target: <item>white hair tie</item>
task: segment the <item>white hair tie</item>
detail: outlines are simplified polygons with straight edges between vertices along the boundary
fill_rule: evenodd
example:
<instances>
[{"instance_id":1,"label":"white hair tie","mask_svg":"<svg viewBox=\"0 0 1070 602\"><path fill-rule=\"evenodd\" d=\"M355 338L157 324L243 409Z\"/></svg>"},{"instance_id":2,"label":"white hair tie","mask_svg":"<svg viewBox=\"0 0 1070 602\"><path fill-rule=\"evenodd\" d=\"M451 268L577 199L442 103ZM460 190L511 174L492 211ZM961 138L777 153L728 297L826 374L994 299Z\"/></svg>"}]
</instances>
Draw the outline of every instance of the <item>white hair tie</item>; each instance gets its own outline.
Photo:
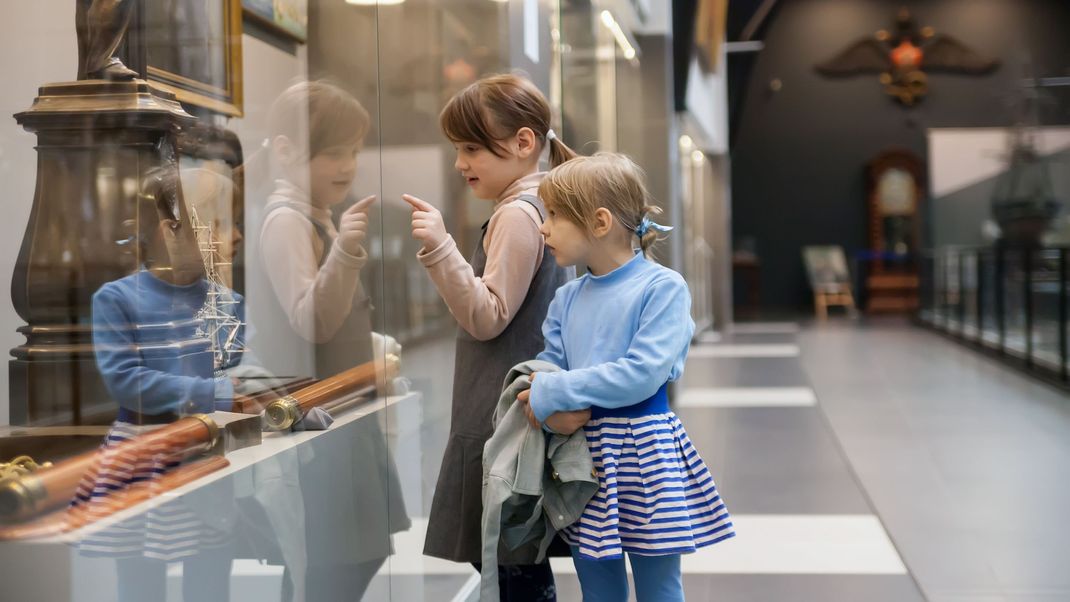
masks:
<instances>
[{"instance_id":1,"label":"white hair tie","mask_svg":"<svg viewBox=\"0 0 1070 602\"><path fill-rule=\"evenodd\" d=\"M555 139L557 139L557 135L552 128L547 131L545 137L548 143L549 142Z\"/></svg>"}]
</instances>

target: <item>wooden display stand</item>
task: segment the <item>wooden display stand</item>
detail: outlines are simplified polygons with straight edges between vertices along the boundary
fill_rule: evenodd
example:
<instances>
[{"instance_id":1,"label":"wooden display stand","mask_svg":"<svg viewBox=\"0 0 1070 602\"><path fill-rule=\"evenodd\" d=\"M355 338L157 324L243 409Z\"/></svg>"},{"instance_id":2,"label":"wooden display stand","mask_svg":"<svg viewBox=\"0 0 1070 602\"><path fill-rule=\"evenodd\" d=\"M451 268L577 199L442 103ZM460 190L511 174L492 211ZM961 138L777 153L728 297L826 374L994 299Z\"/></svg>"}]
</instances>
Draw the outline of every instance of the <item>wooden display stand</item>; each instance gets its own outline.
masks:
<instances>
[{"instance_id":1,"label":"wooden display stand","mask_svg":"<svg viewBox=\"0 0 1070 602\"><path fill-rule=\"evenodd\" d=\"M852 314L856 311L856 307L853 295L848 285L842 285L832 290L827 290L815 291L814 296L815 313L820 321L826 321L828 313L828 307L833 306L837 306L844 307L848 312Z\"/></svg>"},{"instance_id":2,"label":"wooden display stand","mask_svg":"<svg viewBox=\"0 0 1070 602\"><path fill-rule=\"evenodd\" d=\"M837 306L846 308L849 314L854 315L856 308L845 257L842 247L836 246L808 246L803 248L803 257L814 298L815 314L820 321L826 321L829 306Z\"/></svg>"}]
</instances>

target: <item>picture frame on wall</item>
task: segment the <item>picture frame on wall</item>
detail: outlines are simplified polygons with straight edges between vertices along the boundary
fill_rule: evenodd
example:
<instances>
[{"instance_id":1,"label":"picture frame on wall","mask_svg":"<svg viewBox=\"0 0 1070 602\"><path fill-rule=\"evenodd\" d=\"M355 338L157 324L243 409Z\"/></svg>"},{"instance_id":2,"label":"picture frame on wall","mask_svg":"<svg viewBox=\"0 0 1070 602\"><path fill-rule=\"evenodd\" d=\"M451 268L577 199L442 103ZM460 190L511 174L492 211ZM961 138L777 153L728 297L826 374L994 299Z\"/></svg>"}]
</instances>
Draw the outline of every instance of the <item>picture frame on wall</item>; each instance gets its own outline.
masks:
<instances>
[{"instance_id":1,"label":"picture frame on wall","mask_svg":"<svg viewBox=\"0 0 1070 602\"><path fill-rule=\"evenodd\" d=\"M307 42L308 14L308 0L241 0L242 7L246 18L281 36L302 44Z\"/></svg>"},{"instance_id":2,"label":"picture frame on wall","mask_svg":"<svg viewBox=\"0 0 1070 602\"><path fill-rule=\"evenodd\" d=\"M126 42L124 62L144 78L173 93L182 103L227 116L238 117L243 116L242 55L242 0L153 0L138 4Z\"/></svg>"}]
</instances>

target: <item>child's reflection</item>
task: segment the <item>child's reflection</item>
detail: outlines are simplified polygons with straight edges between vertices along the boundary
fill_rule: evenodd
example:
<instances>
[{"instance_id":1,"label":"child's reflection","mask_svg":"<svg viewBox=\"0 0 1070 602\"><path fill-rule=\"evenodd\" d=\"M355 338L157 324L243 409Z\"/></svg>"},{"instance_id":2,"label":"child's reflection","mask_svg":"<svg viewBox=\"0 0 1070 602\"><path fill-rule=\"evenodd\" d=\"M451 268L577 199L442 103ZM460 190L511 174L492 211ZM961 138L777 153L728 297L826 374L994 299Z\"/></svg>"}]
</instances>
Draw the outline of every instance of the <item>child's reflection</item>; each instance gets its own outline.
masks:
<instances>
[{"instance_id":1,"label":"child's reflection","mask_svg":"<svg viewBox=\"0 0 1070 602\"><path fill-rule=\"evenodd\" d=\"M328 83L314 81L297 84L284 91L274 103L270 115L270 133L262 153L269 154L274 171L273 189L266 199L258 243L252 251L269 283L274 304L260 303L275 311L257 319L259 324L286 325L298 339L293 345L274 345L262 355L274 359L268 367L277 374L326 378L372 359L371 306L360 280L360 269L369 261L363 244L368 228L368 210L375 197L364 198L341 212L336 227L331 214L347 201L356 174L357 156L369 126L369 115L359 102L344 91ZM313 343L310 359L309 348L301 342Z\"/></svg>"},{"instance_id":2,"label":"child's reflection","mask_svg":"<svg viewBox=\"0 0 1070 602\"><path fill-rule=\"evenodd\" d=\"M271 344L255 343L259 356L275 374L327 378L382 355L383 350L397 352L396 343L389 337L373 334L370 302L359 277L369 258L362 244L368 232L368 211L375 197L367 197L339 212L349 197L356 176L357 156L369 127L369 114L355 98L332 84L314 80L291 86L274 102L270 113L268 138L252 163L269 157L274 181L263 208L259 237L251 246L250 258L260 278L271 285L254 291L269 298L256 297L258 331L271 337ZM409 527L395 466L375 415L347 427L347 436L318 438L308 449L315 449L315 459L302 455L299 476L303 500L307 570L301 575L299 563L287 562L283 600L359 600L391 551L390 535ZM247 183L254 176L246 170Z\"/></svg>"},{"instance_id":3,"label":"child's reflection","mask_svg":"<svg viewBox=\"0 0 1070 602\"><path fill-rule=\"evenodd\" d=\"M244 346L243 301L237 293L207 279L199 246L179 191L177 167L173 165L150 176L137 214L136 233L127 244L134 244L143 267L131 275L104 285L93 295L93 338L98 367L108 390L119 405L119 413L92 470L84 476L69 509L81 522L110 514L113 493L135 487L154 487L159 478L181 465L182 450L161 447L139 457L116 456L115 445L190 414L231 408L235 385L222 371L240 361ZM233 507L222 504L207 512L176 500L156 507L114 527L95 532L79 543L83 554L117 558L119 601L162 599L168 562L183 561L183 591L185 600L228 600L231 554L227 515Z\"/></svg>"}]
</instances>

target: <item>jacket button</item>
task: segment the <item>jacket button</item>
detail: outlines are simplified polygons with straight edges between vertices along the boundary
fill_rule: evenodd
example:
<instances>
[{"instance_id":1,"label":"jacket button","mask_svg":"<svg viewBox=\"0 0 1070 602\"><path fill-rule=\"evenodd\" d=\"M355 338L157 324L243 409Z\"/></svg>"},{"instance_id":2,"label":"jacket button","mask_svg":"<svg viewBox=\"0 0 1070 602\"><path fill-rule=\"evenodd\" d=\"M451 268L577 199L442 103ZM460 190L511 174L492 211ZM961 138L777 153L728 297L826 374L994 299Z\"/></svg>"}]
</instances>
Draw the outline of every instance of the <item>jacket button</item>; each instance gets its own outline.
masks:
<instances>
[{"instance_id":1,"label":"jacket button","mask_svg":"<svg viewBox=\"0 0 1070 602\"><path fill-rule=\"evenodd\" d=\"M559 474L557 471L553 471L552 474L552 478L556 480L559 480Z\"/></svg>"},{"instance_id":2,"label":"jacket button","mask_svg":"<svg viewBox=\"0 0 1070 602\"><path fill-rule=\"evenodd\" d=\"M563 515L558 515L558 519L559 521L563 521L564 519Z\"/></svg>"}]
</instances>

